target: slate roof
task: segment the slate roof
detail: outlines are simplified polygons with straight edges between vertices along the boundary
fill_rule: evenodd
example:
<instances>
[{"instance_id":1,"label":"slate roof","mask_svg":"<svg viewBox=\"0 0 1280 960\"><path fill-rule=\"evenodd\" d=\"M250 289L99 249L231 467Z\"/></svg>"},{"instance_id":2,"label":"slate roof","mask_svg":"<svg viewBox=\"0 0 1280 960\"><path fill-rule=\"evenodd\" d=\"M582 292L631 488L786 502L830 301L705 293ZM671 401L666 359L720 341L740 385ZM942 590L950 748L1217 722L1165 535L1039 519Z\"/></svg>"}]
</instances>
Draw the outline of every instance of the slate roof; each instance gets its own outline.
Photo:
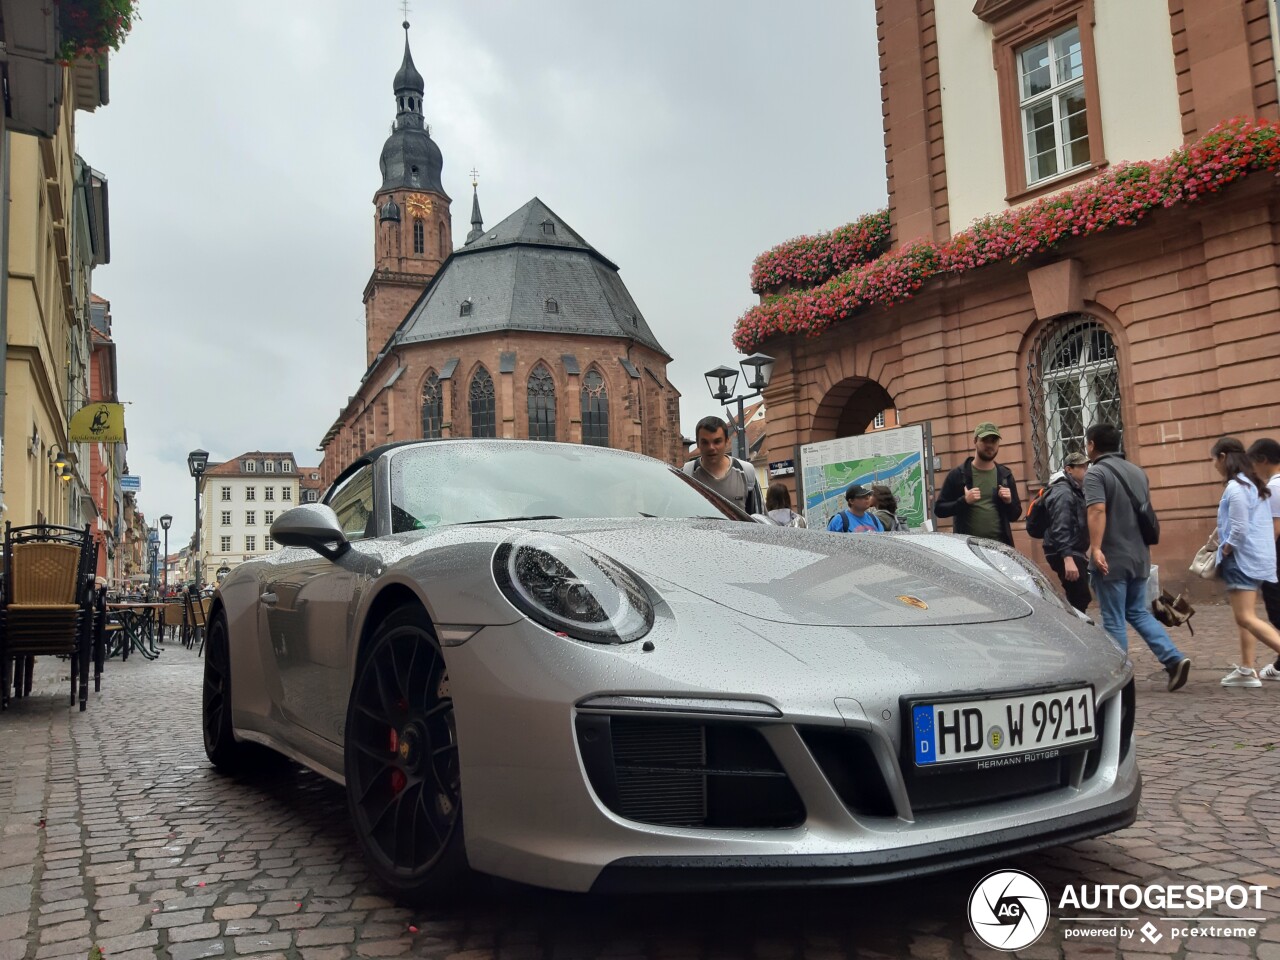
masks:
<instances>
[{"instance_id":1,"label":"slate roof","mask_svg":"<svg viewBox=\"0 0 1280 960\"><path fill-rule=\"evenodd\" d=\"M425 342L494 331L523 331L627 338L666 355L619 276L617 268L536 197L478 238L452 253L391 339L395 343ZM462 315L462 303L470 301L469 315ZM554 301L554 313L549 308L548 301Z\"/></svg>"}]
</instances>

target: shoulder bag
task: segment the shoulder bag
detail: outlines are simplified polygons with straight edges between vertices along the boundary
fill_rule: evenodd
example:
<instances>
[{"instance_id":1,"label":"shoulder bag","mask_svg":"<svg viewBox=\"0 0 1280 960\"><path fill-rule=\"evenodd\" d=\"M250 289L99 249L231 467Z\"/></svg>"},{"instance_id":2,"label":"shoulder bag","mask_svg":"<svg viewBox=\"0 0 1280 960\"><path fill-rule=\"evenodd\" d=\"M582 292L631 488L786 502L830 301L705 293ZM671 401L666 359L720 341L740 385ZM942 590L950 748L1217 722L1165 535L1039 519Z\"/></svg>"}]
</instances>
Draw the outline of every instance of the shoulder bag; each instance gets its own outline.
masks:
<instances>
[{"instance_id":1,"label":"shoulder bag","mask_svg":"<svg viewBox=\"0 0 1280 960\"><path fill-rule=\"evenodd\" d=\"M1217 551L1220 544L1216 528L1206 543L1196 553L1189 568L1190 572L1204 579L1213 579L1218 576L1217 565Z\"/></svg>"},{"instance_id":2,"label":"shoulder bag","mask_svg":"<svg viewBox=\"0 0 1280 960\"><path fill-rule=\"evenodd\" d=\"M1126 481L1118 470L1111 468L1110 473L1122 486L1129 498L1134 512L1141 537L1144 543L1149 546L1158 544L1160 532L1158 519L1149 499L1143 501L1139 501ZM1104 461L1100 461L1096 466L1109 465Z\"/></svg>"}]
</instances>

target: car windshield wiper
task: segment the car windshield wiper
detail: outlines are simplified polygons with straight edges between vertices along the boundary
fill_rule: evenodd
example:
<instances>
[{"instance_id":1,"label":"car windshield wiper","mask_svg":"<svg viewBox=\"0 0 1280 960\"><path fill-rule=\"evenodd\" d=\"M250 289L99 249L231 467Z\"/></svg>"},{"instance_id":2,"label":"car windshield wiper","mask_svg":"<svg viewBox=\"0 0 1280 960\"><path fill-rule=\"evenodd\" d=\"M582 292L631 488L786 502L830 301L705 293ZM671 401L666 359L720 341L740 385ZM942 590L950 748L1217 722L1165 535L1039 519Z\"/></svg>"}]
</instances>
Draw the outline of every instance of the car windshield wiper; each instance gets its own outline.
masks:
<instances>
[{"instance_id":1,"label":"car windshield wiper","mask_svg":"<svg viewBox=\"0 0 1280 960\"><path fill-rule=\"evenodd\" d=\"M520 516L501 518L492 518L480 520L461 522L455 525L472 525L477 524L545 520L555 520L564 519L563 517L554 515L537 515L533 516Z\"/></svg>"}]
</instances>

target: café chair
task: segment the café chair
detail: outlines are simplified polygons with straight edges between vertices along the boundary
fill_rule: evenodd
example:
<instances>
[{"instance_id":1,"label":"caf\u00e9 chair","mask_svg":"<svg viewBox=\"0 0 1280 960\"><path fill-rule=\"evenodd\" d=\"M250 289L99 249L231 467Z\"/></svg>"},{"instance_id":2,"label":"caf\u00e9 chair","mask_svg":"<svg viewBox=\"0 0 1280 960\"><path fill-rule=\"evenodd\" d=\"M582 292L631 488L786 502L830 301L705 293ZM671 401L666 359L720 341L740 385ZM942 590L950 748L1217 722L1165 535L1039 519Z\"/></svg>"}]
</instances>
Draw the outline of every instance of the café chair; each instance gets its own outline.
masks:
<instances>
[{"instance_id":1,"label":"caf\u00e9 chair","mask_svg":"<svg viewBox=\"0 0 1280 960\"><path fill-rule=\"evenodd\" d=\"M70 704L75 705L77 689L82 712L87 707L87 681L93 619L92 602L93 564L97 552L87 524L83 529L46 524L15 527L5 522L4 580L0 596L0 709L7 708L11 689L17 697L30 694L35 655L61 655L70 659Z\"/></svg>"}]
</instances>

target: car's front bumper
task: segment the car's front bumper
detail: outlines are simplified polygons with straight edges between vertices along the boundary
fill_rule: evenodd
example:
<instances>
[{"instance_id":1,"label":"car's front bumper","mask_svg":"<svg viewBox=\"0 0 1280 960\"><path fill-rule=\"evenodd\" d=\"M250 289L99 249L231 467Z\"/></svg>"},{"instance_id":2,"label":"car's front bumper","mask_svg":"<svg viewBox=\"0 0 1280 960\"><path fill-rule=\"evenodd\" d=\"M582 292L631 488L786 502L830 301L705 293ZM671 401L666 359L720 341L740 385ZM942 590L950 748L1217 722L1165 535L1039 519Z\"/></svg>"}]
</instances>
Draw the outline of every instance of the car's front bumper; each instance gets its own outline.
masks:
<instances>
[{"instance_id":1,"label":"car's front bumper","mask_svg":"<svg viewBox=\"0 0 1280 960\"><path fill-rule=\"evenodd\" d=\"M568 890L807 883L856 883L924 874L1102 834L1132 823L1141 791L1130 726L1121 723L1121 691L1132 681L1128 662L1091 677L1105 724L1096 757L1063 766L1063 786L986 802L913 808L902 758L898 693L920 689L919 681L886 664L877 683L839 680L869 673L858 659L861 637L832 649L850 648L846 663L832 657L821 670L783 672L784 654L758 648L748 663L722 661L694 671L673 637L655 636L656 652L644 653L639 643L618 647L593 647L553 637L530 623L485 628L465 643L446 649L459 739L467 856L476 870L524 882ZM701 718L753 727L765 739L804 806L801 822L768 828L667 826L620 816L593 786L584 757L580 717L609 712L580 706L599 696L627 693L710 698L751 698L776 705L780 715L772 718ZM875 759L892 797L889 813L871 816L847 803L812 748L813 730L860 735L875 745ZM739 629L718 617L682 627L703 631ZM1053 679L1060 667L1046 659L1040 681ZM1011 686L1037 679L1028 674L1012 678ZM697 724L698 713L682 717Z\"/></svg>"}]
</instances>

